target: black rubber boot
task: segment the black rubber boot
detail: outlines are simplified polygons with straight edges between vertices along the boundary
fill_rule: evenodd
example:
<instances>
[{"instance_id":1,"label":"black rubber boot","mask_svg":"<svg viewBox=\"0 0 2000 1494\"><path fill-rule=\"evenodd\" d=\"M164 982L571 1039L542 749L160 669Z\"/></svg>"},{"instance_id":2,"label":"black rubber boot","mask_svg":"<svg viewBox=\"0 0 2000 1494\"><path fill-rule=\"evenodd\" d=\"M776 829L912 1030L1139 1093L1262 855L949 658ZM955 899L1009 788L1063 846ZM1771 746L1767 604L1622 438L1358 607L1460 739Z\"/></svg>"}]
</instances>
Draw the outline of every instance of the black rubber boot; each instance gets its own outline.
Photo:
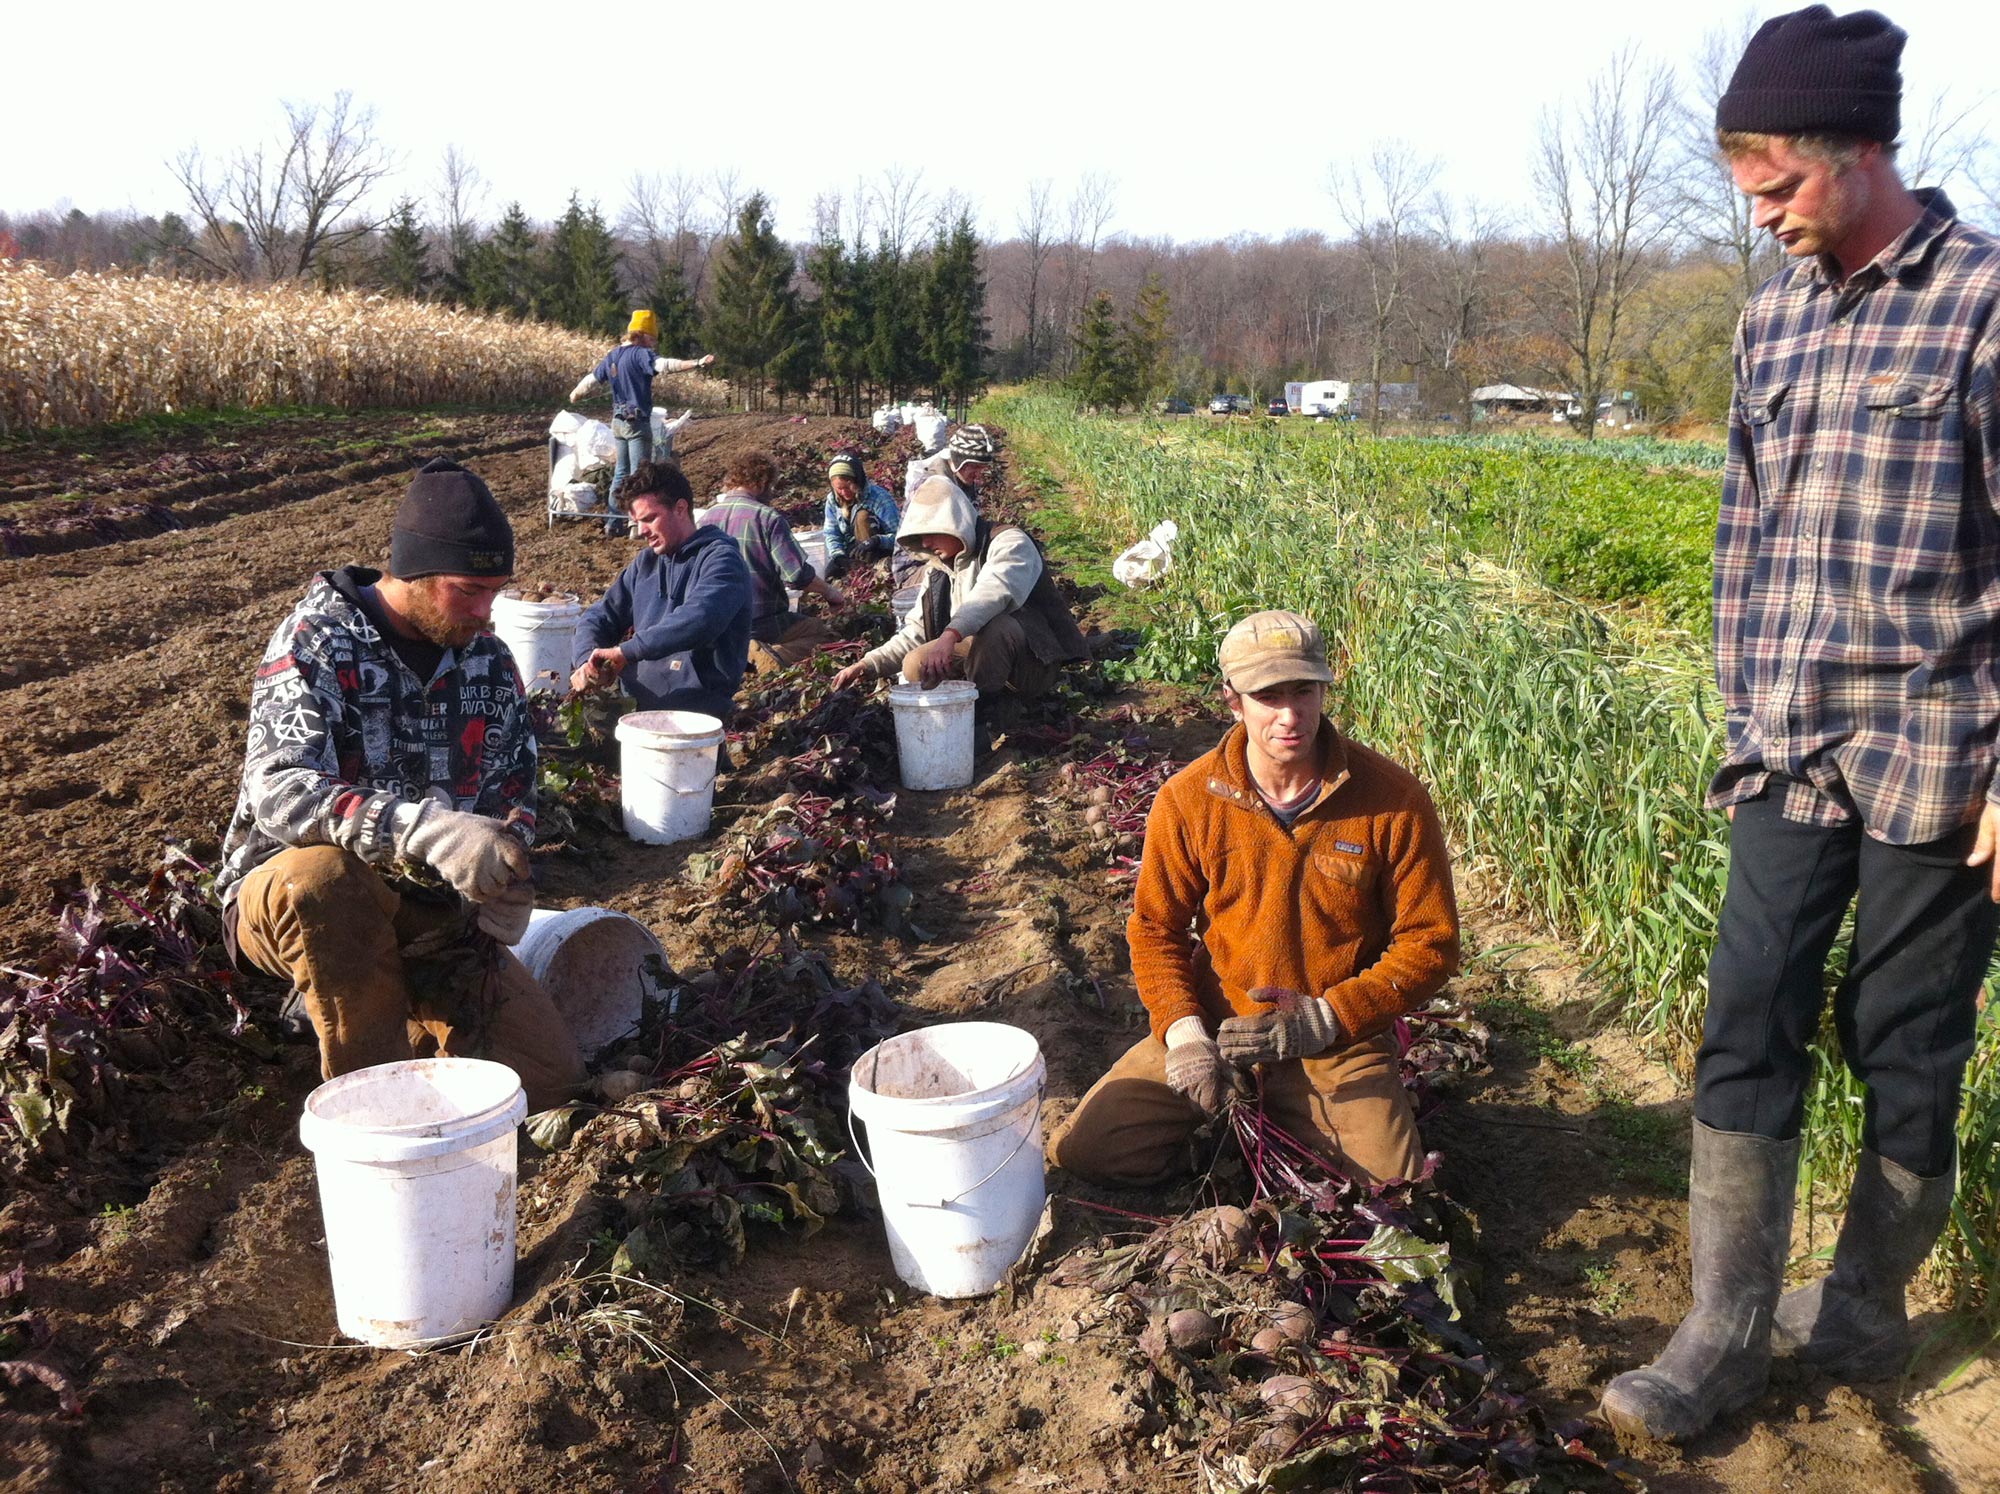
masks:
<instances>
[{"instance_id":1,"label":"black rubber boot","mask_svg":"<svg viewBox=\"0 0 2000 1494\"><path fill-rule=\"evenodd\" d=\"M1784 1294L1777 1309L1773 1343L1818 1370L1842 1381L1886 1380L1903 1373L1911 1354L1905 1292L1948 1220L1957 1180L1955 1165L1938 1177L1924 1178L1871 1151L1862 1150L1829 1276Z\"/></svg>"},{"instance_id":2,"label":"black rubber boot","mask_svg":"<svg viewBox=\"0 0 2000 1494\"><path fill-rule=\"evenodd\" d=\"M1767 1384L1771 1354L1772 1315L1780 1293L1789 1247L1800 1142L1713 1130L1698 1121L1694 1124L1690 1195L1694 1304L1660 1357L1650 1365L1618 1376L1604 1393L1599 1415L1619 1432L1678 1442L1696 1436L1718 1417L1755 1401Z\"/></svg>"}]
</instances>

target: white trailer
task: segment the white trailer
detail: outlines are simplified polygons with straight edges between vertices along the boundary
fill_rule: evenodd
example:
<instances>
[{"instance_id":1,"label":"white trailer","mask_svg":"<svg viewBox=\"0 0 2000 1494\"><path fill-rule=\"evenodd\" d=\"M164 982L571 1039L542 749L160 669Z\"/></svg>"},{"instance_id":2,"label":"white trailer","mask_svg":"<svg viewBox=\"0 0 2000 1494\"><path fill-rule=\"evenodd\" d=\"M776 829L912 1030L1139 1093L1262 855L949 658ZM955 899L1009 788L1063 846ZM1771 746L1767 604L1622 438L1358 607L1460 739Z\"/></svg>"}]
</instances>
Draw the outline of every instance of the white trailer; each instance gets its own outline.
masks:
<instances>
[{"instance_id":1,"label":"white trailer","mask_svg":"<svg viewBox=\"0 0 2000 1494\"><path fill-rule=\"evenodd\" d=\"M1337 380L1319 380L1298 384L1298 401L1292 406L1298 413L1324 418L1337 414L1346 407L1351 396L1352 386L1350 382ZM1288 397L1292 386L1288 386Z\"/></svg>"}]
</instances>

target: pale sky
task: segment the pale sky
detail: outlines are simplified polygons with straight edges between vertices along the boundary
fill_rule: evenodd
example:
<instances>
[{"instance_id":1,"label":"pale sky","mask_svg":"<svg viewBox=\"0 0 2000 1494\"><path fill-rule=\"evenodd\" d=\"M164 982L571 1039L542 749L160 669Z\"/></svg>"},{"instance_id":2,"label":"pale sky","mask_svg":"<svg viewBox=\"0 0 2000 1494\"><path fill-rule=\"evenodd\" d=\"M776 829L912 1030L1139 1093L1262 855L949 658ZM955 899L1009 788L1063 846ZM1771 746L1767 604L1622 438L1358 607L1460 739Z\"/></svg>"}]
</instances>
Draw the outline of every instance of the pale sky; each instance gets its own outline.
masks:
<instances>
[{"instance_id":1,"label":"pale sky","mask_svg":"<svg viewBox=\"0 0 2000 1494\"><path fill-rule=\"evenodd\" d=\"M1329 164L1387 135L1444 159L1449 190L1515 209L1529 200L1528 158L1538 115L1630 43L1647 59L1687 64L1705 31L1795 8L1791 0L1748 9L1738 0L1613 1L1580 26L1577 7L1439 0L1108 4L1027 0L988 7L847 4L557 5L378 3L137 5L118 0L82 12L63 4L16 5L6 25L6 142L0 145L0 208L167 211L182 205L166 162L191 143L218 158L271 132L285 102L322 102L343 88L376 111L378 132L401 161L388 195L429 196L446 146L456 143L488 182L487 220L517 197L537 221L558 216L573 187L616 222L634 172L734 172L772 197L782 234L807 236L814 195L901 167L933 194L954 188L972 200L989 237L1010 237L1030 180L1051 178L1059 205L1085 172L1116 182L1111 232L1186 240L1337 226L1325 185ZM1897 0L1883 7L1907 31L1905 129L1919 102L1946 91L1990 139L2000 133L2000 6L1989 0Z\"/></svg>"}]
</instances>

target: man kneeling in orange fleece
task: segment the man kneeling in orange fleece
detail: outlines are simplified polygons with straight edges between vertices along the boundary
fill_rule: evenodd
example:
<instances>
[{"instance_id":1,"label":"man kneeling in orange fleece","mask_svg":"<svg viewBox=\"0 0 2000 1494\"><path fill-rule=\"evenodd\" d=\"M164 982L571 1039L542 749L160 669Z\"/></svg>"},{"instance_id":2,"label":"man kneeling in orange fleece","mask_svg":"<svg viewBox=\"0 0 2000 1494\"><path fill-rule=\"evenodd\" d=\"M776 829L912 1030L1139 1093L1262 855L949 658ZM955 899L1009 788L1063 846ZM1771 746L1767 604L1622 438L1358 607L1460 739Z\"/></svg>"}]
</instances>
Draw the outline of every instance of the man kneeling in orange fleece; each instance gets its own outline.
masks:
<instances>
[{"instance_id":1,"label":"man kneeling in orange fleece","mask_svg":"<svg viewBox=\"0 0 2000 1494\"><path fill-rule=\"evenodd\" d=\"M1371 1183L1415 1175L1425 1157L1400 1074L1392 1021L1427 1003L1457 968L1458 922L1445 837L1426 789L1410 772L1380 754L1342 737L1322 715L1330 674L1318 626L1299 614L1267 610L1232 627L1219 649L1223 697L1237 722L1219 746L1169 779L1151 809L1129 939L1138 990L1152 1027L1089 1092L1049 1145L1054 1163L1098 1182L1139 1186L1161 1181L1187 1162L1192 1134L1261 1068L1265 1107L1272 1120L1358 1180Z\"/></svg>"}]
</instances>

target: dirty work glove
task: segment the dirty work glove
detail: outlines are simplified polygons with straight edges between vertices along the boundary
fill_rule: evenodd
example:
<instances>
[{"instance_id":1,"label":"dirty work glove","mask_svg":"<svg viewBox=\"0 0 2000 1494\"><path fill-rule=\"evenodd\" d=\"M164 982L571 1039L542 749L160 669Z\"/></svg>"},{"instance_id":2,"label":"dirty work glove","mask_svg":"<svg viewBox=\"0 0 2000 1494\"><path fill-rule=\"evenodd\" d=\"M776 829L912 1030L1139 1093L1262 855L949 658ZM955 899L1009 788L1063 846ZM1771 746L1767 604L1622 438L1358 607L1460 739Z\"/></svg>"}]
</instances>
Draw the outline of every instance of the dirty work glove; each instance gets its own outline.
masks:
<instances>
[{"instance_id":1,"label":"dirty work glove","mask_svg":"<svg viewBox=\"0 0 2000 1494\"><path fill-rule=\"evenodd\" d=\"M467 900L481 904L497 898L514 883L528 878L530 871L527 853L520 840L498 820L471 813L445 809L432 801L403 839L400 852L431 865Z\"/></svg>"},{"instance_id":2,"label":"dirty work glove","mask_svg":"<svg viewBox=\"0 0 2000 1494\"><path fill-rule=\"evenodd\" d=\"M1200 1018L1185 1018L1183 1022L1191 1023L1194 1031L1185 1031L1177 1040L1170 1028L1166 1064L1166 1080L1169 1086L1211 1118L1221 1113L1232 1094L1242 1092L1242 1079L1223 1056L1216 1042L1200 1029Z\"/></svg>"},{"instance_id":3,"label":"dirty work glove","mask_svg":"<svg viewBox=\"0 0 2000 1494\"><path fill-rule=\"evenodd\" d=\"M534 884L526 879L514 883L494 898L477 904L477 926L501 944L511 946L517 944L526 933L534 906Z\"/></svg>"},{"instance_id":4,"label":"dirty work glove","mask_svg":"<svg viewBox=\"0 0 2000 1494\"><path fill-rule=\"evenodd\" d=\"M1217 1037L1220 1050L1230 1062L1243 1068L1317 1055L1338 1042L1342 1033L1339 1022L1325 1000L1278 988L1260 988L1249 993L1249 999L1271 1003L1278 1009L1253 1015L1230 1017L1219 1026Z\"/></svg>"}]
</instances>

